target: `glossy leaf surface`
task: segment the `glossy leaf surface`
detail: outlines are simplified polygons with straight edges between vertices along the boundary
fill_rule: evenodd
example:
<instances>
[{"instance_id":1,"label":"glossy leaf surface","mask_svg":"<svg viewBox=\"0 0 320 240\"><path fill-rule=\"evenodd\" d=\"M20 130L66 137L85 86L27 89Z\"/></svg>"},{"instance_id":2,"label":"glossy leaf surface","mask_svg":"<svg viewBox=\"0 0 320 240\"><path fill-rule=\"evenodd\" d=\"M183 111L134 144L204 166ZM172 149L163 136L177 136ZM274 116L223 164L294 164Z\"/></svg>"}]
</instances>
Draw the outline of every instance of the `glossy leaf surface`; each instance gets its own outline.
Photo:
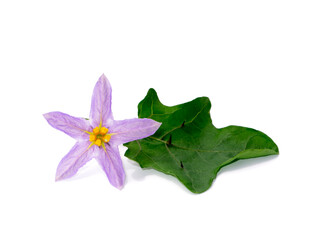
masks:
<instances>
[{"instance_id":1,"label":"glossy leaf surface","mask_svg":"<svg viewBox=\"0 0 320 240\"><path fill-rule=\"evenodd\" d=\"M125 156L139 163L142 168L152 168L175 177L179 179L189 190L195 193L200 193L206 191L211 185L217 174L221 168L238 160L278 154L279 153L277 145L268 136L261 132L250 128L235 126L230 126L219 129L213 126L210 114L211 103L209 99L205 97L198 98L186 103L170 107L164 105L160 102L155 89L150 89L146 97L138 104L138 114L139 118L149 118L163 123L157 132L152 136L125 144L128 149L125 154Z\"/></svg>"}]
</instances>

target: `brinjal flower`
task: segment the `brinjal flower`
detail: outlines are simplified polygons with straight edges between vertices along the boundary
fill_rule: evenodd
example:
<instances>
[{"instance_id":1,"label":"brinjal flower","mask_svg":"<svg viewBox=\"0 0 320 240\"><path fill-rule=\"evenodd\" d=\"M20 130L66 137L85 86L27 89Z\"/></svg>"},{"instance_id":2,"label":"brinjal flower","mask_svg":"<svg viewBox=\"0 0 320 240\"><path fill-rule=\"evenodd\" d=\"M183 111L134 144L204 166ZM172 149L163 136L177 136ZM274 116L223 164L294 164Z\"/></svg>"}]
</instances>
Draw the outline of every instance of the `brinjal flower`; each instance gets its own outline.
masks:
<instances>
[{"instance_id":1,"label":"brinjal flower","mask_svg":"<svg viewBox=\"0 0 320 240\"><path fill-rule=\"evenodd\" d=\"M90 116L89 120L82 118L74 117L61 112L50 112L43 115L51 126L63 132L77 140L76 143L67 155L63 157L58 166L56 173L56 181L68 178L76 174L79 168L83 166L90 160L94 158L98 161L109 180L112 185L120 189L124 186L125 174L123 167L122 162L118 148L118 145L135 140L145 138L155 133L155 132L162 124L150 119L142 119L114 120L111 108L112 89L108 80L103 74L99 79L95 86L92 97Z\"/></svg>"}]
</instances>

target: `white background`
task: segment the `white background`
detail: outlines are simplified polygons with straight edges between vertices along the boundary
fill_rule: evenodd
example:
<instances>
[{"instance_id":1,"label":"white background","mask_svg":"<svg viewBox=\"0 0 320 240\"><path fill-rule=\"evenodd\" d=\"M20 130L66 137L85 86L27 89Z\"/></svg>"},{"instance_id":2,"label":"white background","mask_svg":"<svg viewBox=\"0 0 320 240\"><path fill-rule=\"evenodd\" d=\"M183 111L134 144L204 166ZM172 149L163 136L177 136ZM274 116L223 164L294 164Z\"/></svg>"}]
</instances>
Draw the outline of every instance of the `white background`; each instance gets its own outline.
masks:
<instances>
[{"instance_id":1,"label":"white background","mask_svg":"<svg viewBox=\"0 0 320 240\"><path fill-rule=\"evenodd\" d=\"M320 206L319 185L320 120L319 116L320 40L320 2L307 0L229 1L138 1L29 1L0 1L0 112L1 133L0 198L0 239L220 239L319 239ZM116 120L137 117L137 105L151 87L156 89L162 102L167 105L179 104L201 96L208 96L212 103L211 115L215 126L237 125L251 127L265 132L279 145L280 156L242 161L224 168L208 191L198 195L190 192L174 178L152 170L143 170L134 162L123 156L126 148L120 147L127 178L125 187L121 192L110 185L107 178L94 160L82 168L74 178L56 183L54 179L56 168L60 160L74 144L73 139L49 126L41 114L56 110L80 117L88 117L92 90L101 73L106 73L113 87L113 110Z\"/></svg>"}]
</instances>

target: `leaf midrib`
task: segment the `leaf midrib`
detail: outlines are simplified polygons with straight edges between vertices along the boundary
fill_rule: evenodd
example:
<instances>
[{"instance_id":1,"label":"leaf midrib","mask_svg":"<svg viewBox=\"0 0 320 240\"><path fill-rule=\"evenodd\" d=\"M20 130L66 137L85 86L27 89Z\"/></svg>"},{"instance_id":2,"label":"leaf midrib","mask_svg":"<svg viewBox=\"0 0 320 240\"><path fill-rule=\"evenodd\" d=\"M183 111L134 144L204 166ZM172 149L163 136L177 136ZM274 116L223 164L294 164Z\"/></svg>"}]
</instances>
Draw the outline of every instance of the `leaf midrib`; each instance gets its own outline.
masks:
<instances>
[{"instance_id":1,"label":"leaf midrib","mask_svg":"<svg viewBox=\"0 0 320 240\"><path fill-rule=\"evenodd\" d=\"M205 108L209 103L208 101L199 111L192 119L187 122L185 122L185 125L192 123L200 114ZM180 126L176 127L165 133L160 137L162 139L170 133L176 130L177 129L181 128L181 124Z\"/></svg>"},{"instance_id":2,"label":"leaf midrib","mask_svg":"<svg viewBox=\"0 0 320 240\"><path fill-rule=\"evenodd\" d=\"M211 152L215 153L230 152L240 152L238 151L226 151L214 150L198 149L188 148L184 147L171 143L170 146L171 146L185 150L195 151L202 152ZM147 137L147 138L157 141L164 143L166 145L168 145L168 142L160 139L159 138L151 137Z\"/></svg>"}]
</instances>

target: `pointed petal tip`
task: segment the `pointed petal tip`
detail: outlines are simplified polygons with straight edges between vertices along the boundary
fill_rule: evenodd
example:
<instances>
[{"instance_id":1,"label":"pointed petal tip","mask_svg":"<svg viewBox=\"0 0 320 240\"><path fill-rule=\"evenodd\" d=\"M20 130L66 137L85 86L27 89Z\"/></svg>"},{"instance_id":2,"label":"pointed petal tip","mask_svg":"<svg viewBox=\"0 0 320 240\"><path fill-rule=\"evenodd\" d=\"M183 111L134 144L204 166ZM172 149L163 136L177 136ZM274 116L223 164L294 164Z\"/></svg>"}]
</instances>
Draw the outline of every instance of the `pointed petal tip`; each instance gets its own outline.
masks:
<instances>
[{"instance_id":1,"label":"pointed petal tip","mask_svg":"<svg viewBox=\"0 0 320 240\"><path fill-rule=\"evenodd\" d=\"M100 76L98 81L108 81L108 80L104 73Z\"/></svg>"},{"instance_id":2,"label":"pointed petal tip","mask_svg":"<svg viewBox=\"0 0 320 240\"><path fill-rule=\"evenodd\" d=\"M54 114L59 114L62 112L54 111L53 112L49 112L42 114L43 117L47 120L48 120L53 117L56 115Z\"/></svg>"},{"instance_id":3,"label":"pointed petal tip","mask_svg":"<svg viewBox=\"0 0 320 240\"><path fill-rule=\"evenodd\" d=\"M46 113L42 114L45 119L48 119L49 115L49 113Z\"/></svg>"},{"instance_id":4,"label":"pointed petal tip","mask_svg":"<svg viewBox=\"0 0 320 240\"><path fill-rule=\"evenodd\" d=\"M118 181L110 181L110 178L109 180L110 184L114 187L119 190L122 190L124 188L125 182L125 177L121 178L123 179L118 179Z\"/></svg>"},{"instance_id":5,"label":"pointed petal tip","mask_svg":"<svg viewBox=\"0 0 320 240\"><path fill-rule=\"evenodd\" d=\"M163 123L155 121L154 125L155 127L154 126L155 129L153 134L159 129L162 124Z\"/></svg>"},{"instance_id":6,"label":"pointed petal tip","mask_svg":"<svg viewBox=\"0 0 320 240\"><path fill-rule=\"evenodd\" d=\"M144 118L147 119L151 122L151 126L155 128L155 131L158 130L158 129L162 124L163 123L153 120L154 119Z\"/></svg>"},{"instance_id":7,"label":"pointed petal tip","mask_svg":"<svg viewBox=\"0 0 320 240\"><path fill-rule=\"evenodd\" d=\"M119 186L113 186L116 188L121 191L124 187L124 184L123 184Z\"/></svg>"},{"instance_id":8,"label":"pointed petal tip","mask_svg":"<svg viewBox=\"0 0 320 240\"><path fill-rule=\"evenodd\" d=\"M155 121L155 125L159 128L162 124L163 123Z\"/></svg>"},{"instance_id":9,"label":"pointed petal tip","mask_svg":"<svg viewBox=\"0 0 320 240\"><path fill-rule=\"evenodd\" d=\"M163 123L159 122L152 120L154 121L153 126L154 130L153 134L159 129L162 124Z\"/></svg>"},{"instance_id":10,"label":"pointed petal tip","mask_svg":"<svg viewBox=\"0 0 320 240\"><path fill-rule=\"evenodd\" d=\"M111 180L109 177L108 175L108 177L110 184L117 189L121 191L124 187L125 183L125 174L121 176L117 176L120 178Z\"/></svg>"},{"instance_id":11,"label":"pointed petal tip","mask_svg":"<svg viewBox=\"0 0 320 240\"><path fill-rule=\"evenodd\" d=\"M58 169L55 176L55 182L56 182L60 181L66 178L64 176L61 172L59 173Z\"/></svg>"}]
</instances>

